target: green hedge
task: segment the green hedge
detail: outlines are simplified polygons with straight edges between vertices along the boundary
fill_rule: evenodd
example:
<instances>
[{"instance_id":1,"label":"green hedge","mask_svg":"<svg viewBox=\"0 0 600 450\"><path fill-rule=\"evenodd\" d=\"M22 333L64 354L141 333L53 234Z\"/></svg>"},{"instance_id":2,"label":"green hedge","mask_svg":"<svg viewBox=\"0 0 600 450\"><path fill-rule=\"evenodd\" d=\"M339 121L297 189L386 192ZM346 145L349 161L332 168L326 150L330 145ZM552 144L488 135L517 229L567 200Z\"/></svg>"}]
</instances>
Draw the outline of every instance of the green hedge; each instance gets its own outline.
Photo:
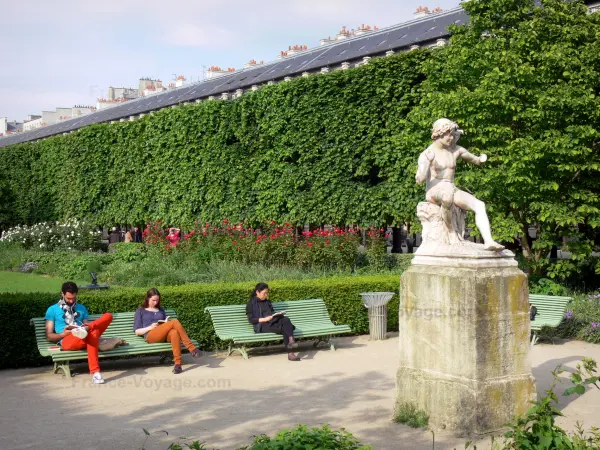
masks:
<instances>
[{"instance_id":1,"label":"green hedge","mask_svg":"<svg viewBox=\"0 0 600 450\"><path fill-rule=\"evenodd\" d=\"M419 101L418 88L423 79L421 64L429 51L423 50L375 60L362 67L294 80L247 93L240 99L229 101L211 101L165 109L131 122L90 125L70 134L3 148L0 170L0 211L6 210L8 217L0 218L0 227L73 217L84 218L101 225L159 220L171 224L188 225L199 219L215 221L225 218L258 223L264 219L295 224L316 223L379 225L395 219L401 223L413 219L418 189L414 184L413 166L421 146L399 152L394 139L399 131L398 124Z\"/></svg>"},{"instance_id":2,"label":"green hedge","mask_svg":"<svg viewBox=\"0 0 600 450\"><path fill-rule=\"evenodd\" d=\"M323 298L333 321L339 324L348 324L354 333L361 334L368 333L368 321L367 312L358 293L372 291L386 291L399 292L399 275L347 277L292 281L286 280L269 282L272 301L295 300L311 298ZM191 337L198 340L202 349L216 349L221 343L215 335L210 318L204 311L205 306L214 305L240 304L246 302L255 283L238 283L234 284L202 284L160 288L164 308L174 308ZM37 349L33 330L29 323L30 318L43 316L47 308L58 300L58 294L0 294L0 307L3 312L3 331L0 335L0 368L11 368L48 363L50 359L41 357ZM79 300L93 313L134 311L143 300L146 289L129 288L94 292L80 291ZM388 321L388 330L398 330L398 294L390 302Z\"/></svg>"}]
</instances>

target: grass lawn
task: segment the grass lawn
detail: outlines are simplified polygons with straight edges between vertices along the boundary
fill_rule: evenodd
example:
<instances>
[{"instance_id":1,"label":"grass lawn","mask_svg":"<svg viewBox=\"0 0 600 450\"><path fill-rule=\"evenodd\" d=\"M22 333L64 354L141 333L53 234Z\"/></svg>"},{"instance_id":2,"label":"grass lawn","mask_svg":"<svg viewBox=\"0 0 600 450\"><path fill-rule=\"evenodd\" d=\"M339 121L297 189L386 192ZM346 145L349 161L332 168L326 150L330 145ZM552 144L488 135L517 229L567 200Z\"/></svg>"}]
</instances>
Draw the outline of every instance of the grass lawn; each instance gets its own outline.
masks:
<instances>
[{"instance_id":1,"label":"grass lawn","mask_svg":"<svg viewBox=\"0 0 600 450\"><path fill-rule=\"evenodd\" d=\"M20 292L24 293L35 292L47 292L59 294L61 286L64 280L57 278L46 276L16 272L0 271L0 293L5 293ZM77 281L77 285L85 285L90 283Z\"/></svg>"}]
</instances>

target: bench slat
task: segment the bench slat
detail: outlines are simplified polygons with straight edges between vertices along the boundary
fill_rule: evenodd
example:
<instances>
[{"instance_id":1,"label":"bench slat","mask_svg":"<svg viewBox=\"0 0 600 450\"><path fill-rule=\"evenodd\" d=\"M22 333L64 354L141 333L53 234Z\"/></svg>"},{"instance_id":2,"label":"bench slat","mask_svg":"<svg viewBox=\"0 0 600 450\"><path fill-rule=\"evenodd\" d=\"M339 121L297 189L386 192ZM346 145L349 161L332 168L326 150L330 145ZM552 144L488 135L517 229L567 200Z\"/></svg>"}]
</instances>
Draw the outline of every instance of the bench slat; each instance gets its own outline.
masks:
<instances>
[{"instance_id":1,"label":"bench slat","mask_svg":"<svg viewBox=\"0 0 600 450\"><path fill-rule=\"evenodd\" d=\"M286 315L292 322L296 328L294 332L294 337L310 337L329 336L335 334L352 333L349 325L336 325L331 321L325 304L322 299L308 299L304 300L277 302L273 303L274 312L286 311ZM282 336L274 333L254 333L253 327L248 321L246 314L246 304L240 305L210 306L205 308L205 312L209 313L217 335L221 340L230 341L236 344L278 341L282 340Z\"/></svg>"},{"instance_id":2,"label":"bench slat","mask_svg":"<svg viewBox=\"0 0 600 450\"><path fill-rule=\"evenodd\" d=\"M559 326L563 319L568 304L572 299L571 297L553 296L535 294L529 295L529 303L537 308L537 314L535 318L531 323L531 330L538 332L544 327L555 327Z\"/></svg>"},{"instance_id":3,"label":"bench slat","mask_svg":"<svg viewBox=\"0 0 600 450\"><path fill-rule=\"evenodd\" d=\"M99 358L134 355L138 355L169 352L172 348L170 343L162 343L148 344L142 336L137 336L133 330L134 318L135 312L124 312L120 313L113 313L113 320L101 337L119 337L127 341L129 345L125 346L121 346L108 351L99 351ZM54 362L60 362L87 359L87 352L83 350L71 351L49 351L48 348L57 344L47 340L45 332L45 318L39 317L37 318L32 318L30 322L34 326L37 345L41 355L51 357ZM176 312L171 309L165 310L166 315L173 319L177 318ZM102 315L96 314L88 316L88 320L93 321ZM198 341L192 340L193 345L198 346ZM182 343L182 349L186 348Z\"/></svg>"}]
</instances>

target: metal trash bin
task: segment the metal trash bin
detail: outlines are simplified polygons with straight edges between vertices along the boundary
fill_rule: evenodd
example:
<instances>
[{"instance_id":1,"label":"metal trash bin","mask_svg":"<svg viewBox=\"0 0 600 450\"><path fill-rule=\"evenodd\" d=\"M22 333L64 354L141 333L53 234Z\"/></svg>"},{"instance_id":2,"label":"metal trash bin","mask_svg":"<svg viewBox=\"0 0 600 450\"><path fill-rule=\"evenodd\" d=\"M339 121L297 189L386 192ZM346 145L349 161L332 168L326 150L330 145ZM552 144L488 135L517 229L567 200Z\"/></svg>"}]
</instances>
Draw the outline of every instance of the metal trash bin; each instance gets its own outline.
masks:
<instances>
[{"instance_id":1,"label":"metal trash bin","mask_svg":"<svg viewBox=\"0 0 600 450\"><path fill-rule=\"evenodd\" d=\"M368 292L364 293L360 293L364 305L368 310L370 337L371 340L382 340L386 339L387 325L387 304L396 293L391 292Z\"/></svg>"}]
</instances>

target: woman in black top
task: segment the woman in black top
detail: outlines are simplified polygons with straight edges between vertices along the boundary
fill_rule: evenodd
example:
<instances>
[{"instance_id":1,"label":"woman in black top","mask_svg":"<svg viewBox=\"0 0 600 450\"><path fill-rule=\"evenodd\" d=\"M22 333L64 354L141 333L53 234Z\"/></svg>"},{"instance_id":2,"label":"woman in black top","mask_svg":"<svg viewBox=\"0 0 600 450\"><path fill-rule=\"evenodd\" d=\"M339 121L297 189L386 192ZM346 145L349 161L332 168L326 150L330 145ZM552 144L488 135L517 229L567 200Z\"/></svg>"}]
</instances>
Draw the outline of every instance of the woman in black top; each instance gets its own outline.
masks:
<instances>
[{"instance_id":1,"label":"woman in black top","mask_svg":"<svg viewBox=\"0 0 600 450\"><path fill-rule=\"evenodd\" d=\"M271 303L268 299L269 291L269 286L265 283L259 283L256 286L246 307L246 311L249 322L252 324L256 333L271 333L282 334L286 349L298 348L293 336L293 331L295 328L290 319L282 315L278 315L274 316L274 311ZM288 356L288 360L293 361L299 361L299 359L293 352L289 351Z\"/></svg>"}]
</instances>

